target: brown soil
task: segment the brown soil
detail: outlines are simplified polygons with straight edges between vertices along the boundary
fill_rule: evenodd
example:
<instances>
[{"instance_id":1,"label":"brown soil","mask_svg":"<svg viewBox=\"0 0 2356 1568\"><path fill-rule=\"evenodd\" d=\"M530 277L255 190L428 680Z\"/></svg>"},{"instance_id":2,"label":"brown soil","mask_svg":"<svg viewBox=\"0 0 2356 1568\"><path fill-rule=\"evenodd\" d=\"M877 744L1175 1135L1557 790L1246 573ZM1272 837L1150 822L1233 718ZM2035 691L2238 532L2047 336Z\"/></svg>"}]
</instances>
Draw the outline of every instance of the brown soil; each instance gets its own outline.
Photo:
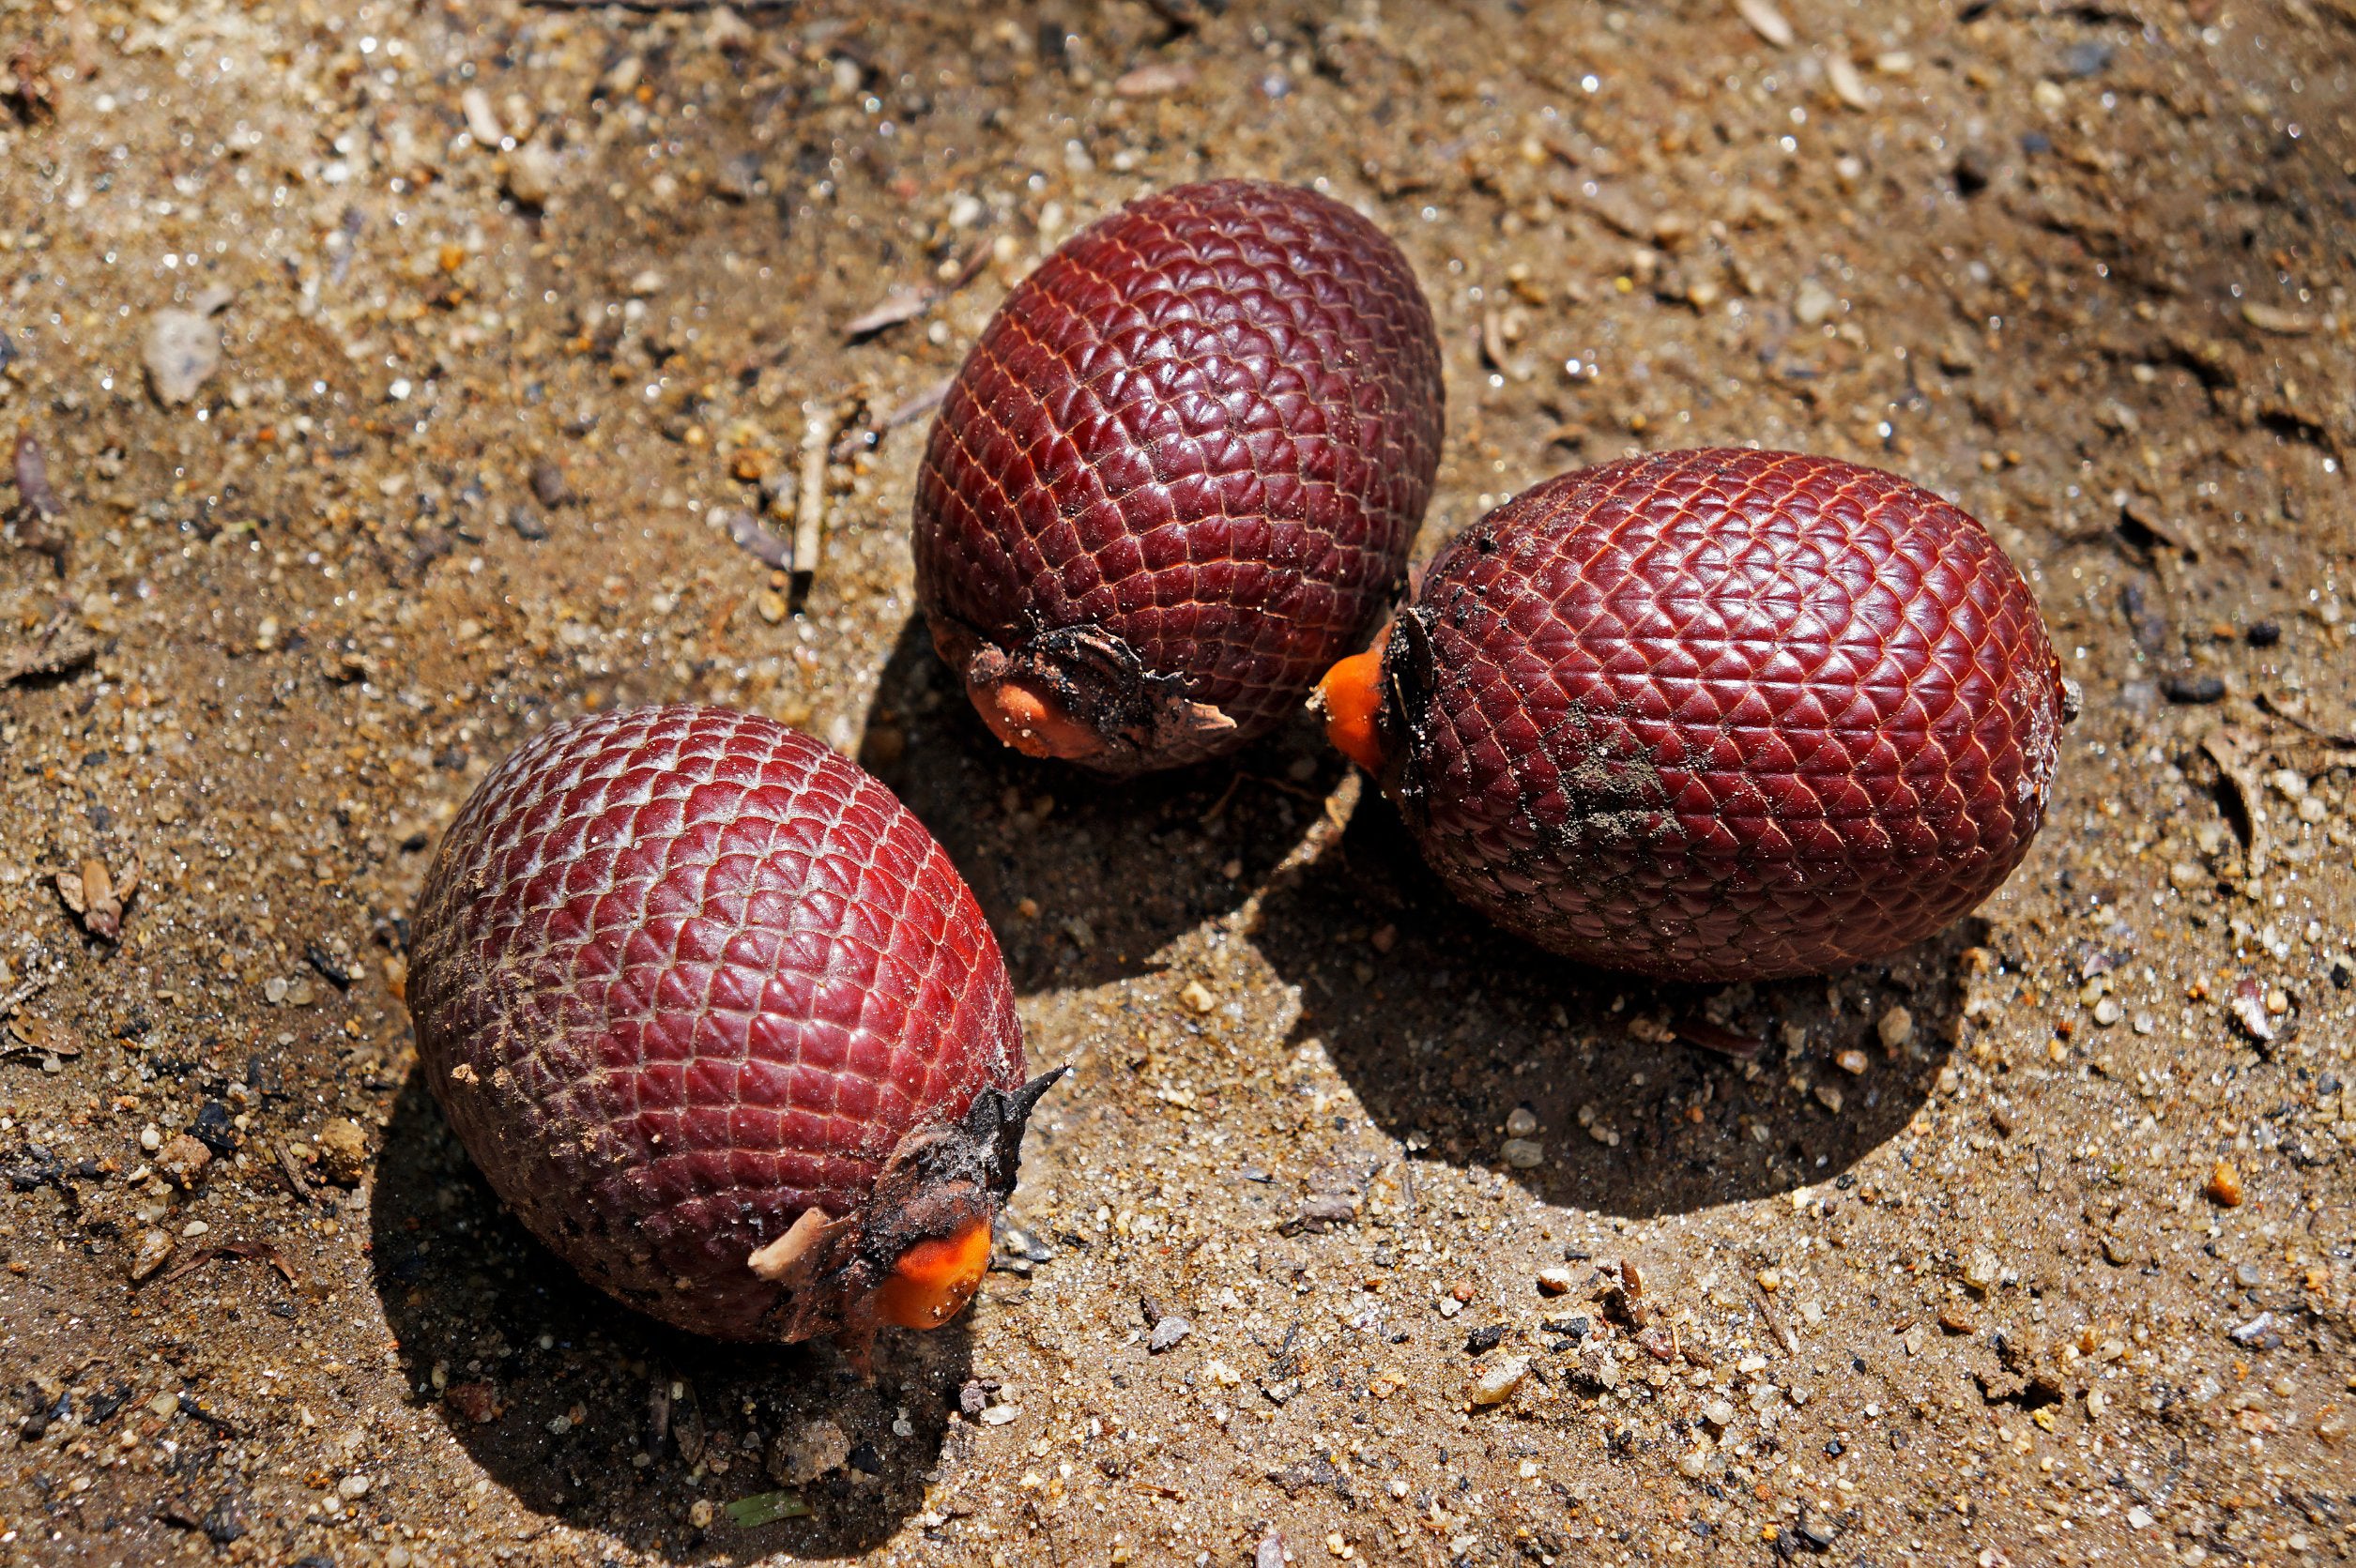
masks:
<instances>
[{"instance_id":1,"label":"brown soil","mask_svg":"<svg viewBox=\"0 0 2356 1568\"><path fill-rule=\"evenodd\" d=\"M0 23L0 422L40 451L0 564L0 1562L674 1563L857 1555L901 1562L1248 1562L1278 1532L1293 1560L2041 1562L2345 1560L2356 1525L2349 1346L2356 707L2348 692L2355 10L2343 0L1839 4L1719 5L1042 4L1005 14L837 2L733 15L281 0L4 0ZM1980 918L1919 950L1826 982L1680 991L1551 965L1456 911L1305 721L1232 764L1111 789L990 741L910 625L906 510L923 419L890 419L951 373L1005 288L1073 227L1151 185L1232 173L1317 182L1385 222L1423 275L1448 345L1450 444L1421 553L1537 477L1633 449L1759 441L1883 464L1944 491L1988 522L2034 583L2086 704L2038 849ZM955 1329L890 1340L868 1385L827 1349L732 1350L671 1335L593 1297L498 1212L417 1085L399 992L403 919L441 822L519 735L584 708L681 698L757 707L865 756L937 830L1003 933L1037 1066L1076 1064L1035 1124L1017 1212L1032 1241ZM807 590L736 542L766 503L775 539L823 524ZM221 362L183 403L142 361L162 310L183 368L217 330ZM807 1515L741 1526L726 1505L783 1490ZM1761 1039L1749 1064L1675 1041Z\"/></svg>"}]
</instances>

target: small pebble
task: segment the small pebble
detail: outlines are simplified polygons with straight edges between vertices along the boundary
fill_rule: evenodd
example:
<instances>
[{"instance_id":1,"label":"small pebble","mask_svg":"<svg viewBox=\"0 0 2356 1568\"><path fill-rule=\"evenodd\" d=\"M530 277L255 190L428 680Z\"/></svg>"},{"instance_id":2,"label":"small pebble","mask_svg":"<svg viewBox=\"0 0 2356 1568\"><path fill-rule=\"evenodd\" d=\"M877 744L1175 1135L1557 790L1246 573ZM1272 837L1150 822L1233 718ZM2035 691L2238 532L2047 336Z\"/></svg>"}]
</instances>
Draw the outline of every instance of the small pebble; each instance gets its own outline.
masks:
<instances>
[{"instance_id":1,"label":"small pebble","mask_svg":"<svg viewBox=\"0 0 2356 1568\"><path fill-rule=\"evenodd\" d=\"M2243 1184L2240 1173L2230 1162L2220 1158L2214 1164L2206 1183L2206 1194L2211 1201L2225 1208L2238 1207L2243 1200Z\"/></svg>"},{"instance_id":2,"label":"small pebble","mask_svg":"<svg viewBox=\"0 0 2356 1568\"><path fill-rule=\"evenodd\" d=\"M365 1174L367 1161L366 1138L359 1125L348 1119L335 1118L324 1124L317 1137L321 1173L332 1183L345 1187L356 1186Z\"/></svg>"},{"instance_id":3,"label":"small pebble","mask_svg":"<svg viewBox=\"0 0 2356 1568\"><path fill-rule=\"evenodd\" d=\"M1736 1410L1730 1401L1721 1398L1706 1404L1702 1412L1704 1421L1713 1427L1721 1430L1731 1425L1736 1418Z\"/></svg>"},{"instance_id":4,"label":"small pebble","mask_svg":"<svg viewBox=\"0 0 2356 1568\"><path fill-rule=\"evenodd\" d=\"M1172 1314L1164 1314L1153 1327L1148 1342L1149 1352L1159 1354L1173 1348L1192 1333L1192 1324L1187 1318Z\"/></svg>"},{"instance_id":5,"label":"small pebble","mask_svg":"<svg viewBox=\"0 0 2356 1568\"><path fill-rule=\"evenodd\" d=\"M352 1474L344 1477L338 1484L337 1490L340 1496L348 1500L356 1499L365 1495L371 1489L371 1478L364 1474Z\"/></svg>"},{"instance_id":6,"label":"small pebble","mask_svg":"<svg viewBox=\"0 0 2356 1568\"><path fill-rule=\"evenodd\" d=\"M1541 1165L1545 1159L1544 1146L1539 1141L1524 1138L1507 1138L1503 1145L1500 1152L1507 1165L1517 1169L1531 1169Z\"/></svg>"},{"instance_id":7,"label":"small pebble","mask_svg":"<svg viewBox=\"0 0 2356 1568\"><path fill-rule=\"evenodd\" d=\"M1180 999L1188 1010L1200 1015L1209 1013L1216 1005L1216 999L1211 992L1198 981L1187 982L1180 994Z\"/></svg>"},{"instance_id":8,"label":"small pebble","mask_svg":"<svg viewBox=\"0 0 2356 1568\"><path fill-rule=\"evenodd\" d=\"M1477 1406L1493 1406L1508 1399L1527 1377L1529 1368L1527 1359L1520 1357L1508 1357L1487 1367L1474 1382L1471 1393L1472 1402Z\"/></svg>"},{"instance_id":9,"label":"small pebble","mask_svg":"<svg viewBox=\"0 0 2356 1568\"><path fill-rule=\"evenodd\" d=\"M1746 23L1766 41L1778 48L1789 47L1794 41L1795 35L1791 24L1769 0L1735 0L1735 8Z\"/></svg>"},{"instance_id":10,"label":"small pebble","mask_svg":"<svg viewBox=\"0 0 2356 1568\"><path fill-rule=\"evenodd\" d=\"M1853 1048L1841 1052L1836 1059L1841 1068L1853 1075L1860 1075L1868 1070L1870 1059L1863 1050Z\"/></svg>"},{"instance_id":11,"label":"small pebble","mask_svg":"<svg viewBox=\"0 0 2356 1568\"><path fill-rule=\"evenodd\" d=\"M1974 1291L1984 1294L1994 1286L2000 1276L2000 1263L1996 1255L1984 1246L1974 1250L1966 1264L1963 1272L1964 1283Z\"/></svg>"},{"instance_id":12,"label":"small pebble","mask_svg":"<svg viewBox=\"0 0 2356 1568\"><path fill-rule=\"evenodd\" d=\"M811 1420L790 1438L781 1436L773 1446L767 1465L773 1479L784 1484L799 1486L843 1469L849 1461L852 1443L840 1426L830 1420ZM994 1410L1013 1408L1000 1405L982 1411L982 1420L991 1422Z\"/></svg>"},{"instance_id":13,"label":"small pebble","mask_svg":"<svg viewBox=\"0 0 2356 1568\"><path fill-rule=\"evenodd\" d=\"M529 473L529 485L535 496L543 508L554 510L574 501L577 496L561 468L552 462L543 461L534 464Z\"/></svg>"},{"instance_id":14,"label":"small pebble","mask_svg":"<svg viewBox=\"0 0 2356 1568\"><path fill-rule=\"evenodd\" d=\"M1883 1013L1876 1026L1879 1038L1886 1051L1896 1052L1911 1039L1914 1024L1910 1011L1902 1006L1894 1006Z\"/></svg>"},{"instance_id":15,"label":"small pebble","mask_svg":"<svg viewBox=\"0 0 2356 1568\"><path fill-rule=\"evenodd\" d=\"M1526 1138L1538 1129L1538 1121L1533 1111L1526 1104L1514 1107L1507 1117L1505 1129L1507 1135L1512 1138Z\"/></svg>"},{"instance_id":16,"label":"small pebble","mask_svg":"<svg viewBox=\"0 0 2356 1568\"><path fill-rule=\"evenodd\" d=\"M144 1280L157 1272L170 1256L176 1244L172 1237L161 1229L149 1228L141 1233L135 1244L129 1271L130 1278L135 1282Z\"/></svg>"},{"instance_id":17,"label":"small pebble","mask_svg":"<svg viewBox=\"0 0 2356 1568\"><path fill-rule=\"evenodd\" d=\"M183 1132L174 1135L165 1143L154 1160L157 1169L168 1180L184 1190L193 1190L213 1159L212 1150L203 1143Z\"/></svg>"},{"instance_id":18,"label":"small pebble","mask_svg":"<svg viewBox=\"0 0 2356 1568\"><path fill-rule=\"evenodd\" d=\"M1538 1287L1541 1293L1551 1296L1566 1295L1572 1287L1575 1281L1569 1268L1557 1265L1542 1269L1536 1275Z\"/></svg>"},{"instance_id":19,"label":"small pebble","mask_svg":"<svg viewBox=\"0 0 2356 1568\"><path fill-rule=\"evenodd\" d=\"M222 355L219 330L206 317L184 310L164 310L152 313L143 343L143 358L156 399L167 407L188 403L218 369Z\"/></svg>"},{"instance_id":20,"label":"small pebble","mask_svg":"<svg viewBox=\"0 0 2356 1568\"><path fill-rule=\"evenodd\" d=\"M2107 1027L2117 1024L2123 1014L2123 1010L2115 998L2105 996L2093 1008L2094 1020L2099 1026Z\"/></svg>"},{"instance_id":21,"label":"small pebble","mask_svg":"<svg viewBox=\"0 0 2356 1568\"><path fill-rule=\"evenodd\" d=\"M537 142L526 144L508 155L504 185L508 194L523 206L545 207L554 193L558 171L557 156Z\"/></svg>"}]
</instances>

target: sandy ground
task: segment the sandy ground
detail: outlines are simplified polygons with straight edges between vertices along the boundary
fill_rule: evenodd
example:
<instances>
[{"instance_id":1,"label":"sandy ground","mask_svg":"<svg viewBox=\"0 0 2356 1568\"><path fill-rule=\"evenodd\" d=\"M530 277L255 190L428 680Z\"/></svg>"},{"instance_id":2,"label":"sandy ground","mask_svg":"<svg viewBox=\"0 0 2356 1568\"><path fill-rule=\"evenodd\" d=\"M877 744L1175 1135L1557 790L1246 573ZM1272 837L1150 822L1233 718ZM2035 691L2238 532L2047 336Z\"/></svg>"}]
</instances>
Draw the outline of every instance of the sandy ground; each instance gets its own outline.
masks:
<instances>
[{"instance_id":1,"label":"sandy ground","mask_svg":"<svg viewBox=\"0 0 2356 1568\"><path fill-rule=\"evenodd\" d=\"M1809 1560L1883 1564L2345 1560L2356 1547L2350 1293L2356 710L2350 642L2356 8L2344 0L1385 6L1048 0L1000 15L880 4L663 14L314 0L0 0L0 435L28 435L0 580L0 1562L673 1563L861 1556L905 1563ZM2036 853L1979 917L1918 950L1825 982L1682 991L1553 965L1448 906L1384 807L1296 725L1237 763L1115 789L998 750L953 694L910 623L906 513L926 405L1011 282L1077 225L1150 186L1233 173L1313 182L1375 215L1418 266L1447 345L1449 445L1421 554L1535 478L1628 450L1736 441L1802 447L1896 467L1985 518L2031 579L2086 701ZM1036 1065L1075 1064L1034 1129L1004 1265L966 1323L890 1342L871 1385L827 1349L730 1350L664 1332L593 1297L497 1210L418 1085L400 995L404 916L441 823L518 736L583 708L683 698L758 708L866 757L942 836L1005 938ZM760 511L774 538L818 523L824 553L805 586L739 546ZM1677 1027L1766 1042L1749 1063L1680 1043Z\"/></svg>"}]
</instances>

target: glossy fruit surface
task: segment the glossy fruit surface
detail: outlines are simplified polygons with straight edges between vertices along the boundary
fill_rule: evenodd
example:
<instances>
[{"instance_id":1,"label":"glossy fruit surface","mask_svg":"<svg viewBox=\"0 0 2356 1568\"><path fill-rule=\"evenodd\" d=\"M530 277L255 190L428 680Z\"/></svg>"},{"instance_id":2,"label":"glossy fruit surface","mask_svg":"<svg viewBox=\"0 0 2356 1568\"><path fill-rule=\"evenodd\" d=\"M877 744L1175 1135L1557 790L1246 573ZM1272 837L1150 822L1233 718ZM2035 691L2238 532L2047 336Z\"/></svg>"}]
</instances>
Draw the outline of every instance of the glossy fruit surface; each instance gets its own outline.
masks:
<instances>
[{"instance_id":1,"label":"glossy fruit surface","mask_svg":"<svg viewBox=\"0 0 2356 1568\"><path fill-rule=\"evenodd\" d=\"M1222 181L1165 190L1116 212L1063 245L1007 297L952 385L931 432L914 508L918 589L937 646L999 736L1032 754L1063 756L1116 775L1177 765L1234 750L1293 711L1319 673L1363 640L1392 600L1430 492L1440 447L1443 390L1437 342L1428 306L1406 260L1378 229L1346 206L1304 189Z\"/></svg>"},{"instance_id":2,"label":"glossy fruit surface","mask_svg":"<svg viewBox=\"0 0 2356 1568\"><path fill-rule=\"evenodd\" d=\"M1948 501L1892 475L1821 457L1723 449L1638 457L1556 478L1500 507L1447 547L1385 645L1372 751L1429 860L1457 893L1505 928L1584 962L1681 979L1732 980L1832 970L1921 939L1981 902L2020 861L2041 822L2071 699L2030 590L1981 525ZM1330 686L1355 688L1347 666Z\"/></svg>"},{"instance_id":3,"label":"glossy fruit surface","mask_svg":"<svg viewBox=\"0 0 2356 1568\"><path fill-rule=\"evenodd\" d=\"M524 744L481 783L441 844L415 913L409 990L422 1072L489 1183L549 1248L620 1300L675 1325L727 1338L796 1339L826 1332L872 1332L876 1296L905 1254L987 1219L1012 1184L1025 1096L1022 1043L998 947L963 881L930 835L878 780L808 738L763 718L714 708L669 707L589 717L556 726Z\"/></svg>"}]
</instances>

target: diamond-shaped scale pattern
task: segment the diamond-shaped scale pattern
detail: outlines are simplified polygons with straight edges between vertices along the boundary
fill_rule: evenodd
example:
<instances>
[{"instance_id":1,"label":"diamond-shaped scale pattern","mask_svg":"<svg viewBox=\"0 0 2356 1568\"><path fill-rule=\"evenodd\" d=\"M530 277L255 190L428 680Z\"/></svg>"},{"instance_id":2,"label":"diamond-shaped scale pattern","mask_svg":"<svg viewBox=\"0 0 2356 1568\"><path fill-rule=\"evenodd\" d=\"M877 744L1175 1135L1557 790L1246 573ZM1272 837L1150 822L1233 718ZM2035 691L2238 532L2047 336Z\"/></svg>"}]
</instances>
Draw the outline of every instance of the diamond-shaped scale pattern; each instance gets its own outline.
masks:
<instances>
[{"instance_id":1,"label":"diamond-shaped scale pattern","mask_svg":"<svg viewBox=\"0 0 2356 1568\"><path fill-rule=\"evenodd\" d=\"M1203 750L1232 750L1292 713L1326 665L1357 647L1394 596L1433 482L1442 432L1442 376L1432 317L1407 261L1379 230L1347 207L1306 190L1245 181L1180 187L1138 202L1067 241L1007 297L952 385L931 432L913 510L919 593L944 647L964 633L1012 650L1040 632L1094 625L1125 641L1151 673L1181 679L1186 698L1220 708L1237 727Z\"/></svg>"},{"instance_id":2,"label":"diamond-shaped scale pattern","mask_svg":"<svg viewBox=\"0 0 2356 1568\"><path fill-rule=\"evenodd\" d=\"M1981 525L1957 508L1894 476L1825 458L1744 450L1706 450L1633 458L1555 479L1502 506L1453 543L1428 573L1417 606L1429 659L1403 627L1385 658L1425 673L1408 683L1400 791L1433 865L1459 894L1505 927L1582 961L1682 979L1736 979L1828 971L1917 941L1978 905L2018 864L2042 819L2064 715L2060 672L2030 590Z\"/></svg>"},{"instance_id":3,"label":"diamond-shaped scale pattern","mask_svg":"<svg viewBox=\"0 0 2356 1568\"><path fill-rule=\"evenodd\" d=\"M639 1309L700 1332L752 1339L776 1291L749 1273L745 1258L815 1203L837 1218L860 1205L901 1134L928 1120L956 1120L986 1085L1012 1091L1025 1077L1020 1034L1000 951L970 891L938 844L881 783L810 738L766 719L720 709L671 707L592 717L554 727L512 754L474 792L442 843L416 911L409 997L423 1070L459 1134L503 1201L582 1274Z\"/></svg>"}]
</instances>

